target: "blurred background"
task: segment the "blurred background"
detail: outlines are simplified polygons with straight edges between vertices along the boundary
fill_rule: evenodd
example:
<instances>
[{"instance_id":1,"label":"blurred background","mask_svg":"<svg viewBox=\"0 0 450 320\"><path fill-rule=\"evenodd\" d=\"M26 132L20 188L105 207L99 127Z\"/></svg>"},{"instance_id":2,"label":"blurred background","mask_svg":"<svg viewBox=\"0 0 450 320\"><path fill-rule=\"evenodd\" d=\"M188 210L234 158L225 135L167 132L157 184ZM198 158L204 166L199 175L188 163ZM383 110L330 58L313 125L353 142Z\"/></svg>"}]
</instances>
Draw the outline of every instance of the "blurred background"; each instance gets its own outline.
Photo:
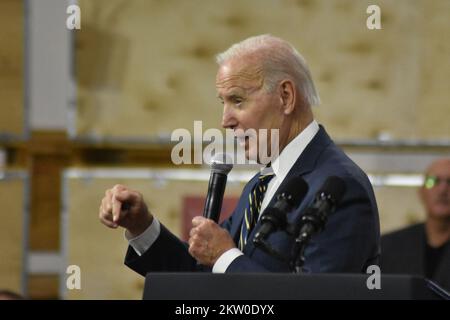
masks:
<instances>
[{"instance_id":1,"label":"blurred background","mask_svg":"<svg viewBox=\"0 0 450 320\"><path fill-rule=\"evenodd\" d=\"M14 291L35 299L140 299L144 280L122 264L127 244L122 231L106 229L98 222L98 207L106 189L120 182L140 190L161 221L182 238L189 227L190 216L201 214L209 176L209 167L198 165L173 166L170 155L173 144L169 136L174 129L185 128L193 132L193 120L203 120L203 129L220 128L221 104L217 101L214 83L216 68L213 55L252 35L268 33L284 38L293 44L307 60L323 103L314 109L315 115L338 144L368 173L375 188L383 233L424 220L424 213L417 196L417 188L422 182L421 174L432 160L450 154L450 40L450 0L235 0L78 0L0 0L0 204L0 288ZM224 214L230 213L245 183L255 172L233 170L227 186ZM373 3L381 8L381 30L368 30L366 8ZM67 6L77 4L81 10L81 30L67 30ZM81 270L81 290L69 290L66 285L68 265L78 265Z\"/></svg>"}]
</instances>

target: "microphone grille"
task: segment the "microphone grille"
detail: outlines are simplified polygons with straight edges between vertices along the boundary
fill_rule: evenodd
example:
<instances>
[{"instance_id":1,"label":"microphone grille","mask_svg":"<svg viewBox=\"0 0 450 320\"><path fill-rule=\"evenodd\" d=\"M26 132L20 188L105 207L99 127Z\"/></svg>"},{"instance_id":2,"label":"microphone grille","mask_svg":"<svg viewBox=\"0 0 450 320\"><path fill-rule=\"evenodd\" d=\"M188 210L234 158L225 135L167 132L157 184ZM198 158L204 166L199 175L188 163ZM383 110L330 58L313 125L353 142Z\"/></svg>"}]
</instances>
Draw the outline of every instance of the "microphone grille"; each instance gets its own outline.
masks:
<instances>
[{"instance_id":1,"label":"microphone grille","mask_svg":"<svg viewBox=\"0 0 450 320\"><path fill-rule=\"evenodd\" d=\"M211 160L211 167L213 172L224 174L226 175L232 170L233 166L233 161L230 155L229 155L225 153L216 153Z\"/></svg>"},{"instance_id":2,"label":"microphone grille","mask_svg":"<svg viewBox=\"0 0 450 320\"><path fill-rule=\"evenodd\" d=\"M294 176L288 180L285 186L280 190L280 194L283 193L291 197L291 202L295 204L299 203L304 197L307 193L309 188L308 189L308 185L302 177L298 176Z\"/></svg>"},{"instance_id":3,"label":"microphone grille","mask_svg":"<svg viewBox=\"0 0 450 320\"><path fill-rule=\"evenodd\" d=\"M335 176L329 176L322 187L319 192L327 194L331 196L334 200L336 202L340 201L346 190L346 186L344 181L342 178Z\"/></svg>"}]
</instances>

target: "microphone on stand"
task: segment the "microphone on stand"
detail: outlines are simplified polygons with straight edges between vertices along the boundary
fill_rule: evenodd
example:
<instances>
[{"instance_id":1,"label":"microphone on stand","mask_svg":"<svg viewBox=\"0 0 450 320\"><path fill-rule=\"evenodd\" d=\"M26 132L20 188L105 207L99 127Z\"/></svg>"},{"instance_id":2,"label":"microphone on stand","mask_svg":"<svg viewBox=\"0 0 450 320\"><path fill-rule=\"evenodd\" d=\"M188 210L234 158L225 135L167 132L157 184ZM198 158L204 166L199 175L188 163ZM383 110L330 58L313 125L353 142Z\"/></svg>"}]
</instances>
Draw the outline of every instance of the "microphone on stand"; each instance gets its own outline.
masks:
<instances>
[{"instance_id":1,"label":"microphone on stand","mask_svg":"<svg viewBox=\"0 0 450 320\"><path fill-rule=\"evenodd\" d=\"M336 176L329 176L321 188L317 193L313 203L305 212L301 219L301 227L297 236L303 239L309 239L314 234L322 231L327 221L329 215L334 211L337 204L341 199L345 192L346 188L344 180Z\"/></svg>"},{"instance_id":2,"label":"microphone on stand","mask_svg":"<svg viewBox=\"0 0 450 320\"><path fill-rule=\"evenodd\" d=\"M304 263L304 251L310 240L313 235L322 231L324 228L330 214L335 210L337 205L342 198L346 190L345 180L336 176L329 176L317 193L314 201L310 207L306 209L305 213L301 217L300 226L295 233L296 237L295 245L293 250L294 256L294 261L291 262L291 267L296 273L300 273Z\"/></svg>"},{"instance_id":3,"label":"microphone on stand","mask_svg":"<svg viewBox=\"0 0 450 320\"><path fill-rule=\"evenodd\" d=\"M277 194L274 205L266 208L262 214L261 219L261 226L257 232L253 240L253 243L258 246L268 237L268 235L277 230L285 229L287 225L287 214L292 211L295 207L299 205L308 191L308 186L302 177L298 176L289 179L285 187Z\"/></svg>"},{"instance_id":4,"label":"microphone on stand","mask_svg":"<svg viewBox=\"0 0 450 320\"><path fill-rule=\"evenodd\" d=\"M227 176L233 167L231 157L226 154L220 153L214 156L211 162L211 173L209 181L207 196L205 203L203 215L204 217L212 220L218 223L219 221L223 198L225 190L227 180Z\"/></svg>"}]
</instances>

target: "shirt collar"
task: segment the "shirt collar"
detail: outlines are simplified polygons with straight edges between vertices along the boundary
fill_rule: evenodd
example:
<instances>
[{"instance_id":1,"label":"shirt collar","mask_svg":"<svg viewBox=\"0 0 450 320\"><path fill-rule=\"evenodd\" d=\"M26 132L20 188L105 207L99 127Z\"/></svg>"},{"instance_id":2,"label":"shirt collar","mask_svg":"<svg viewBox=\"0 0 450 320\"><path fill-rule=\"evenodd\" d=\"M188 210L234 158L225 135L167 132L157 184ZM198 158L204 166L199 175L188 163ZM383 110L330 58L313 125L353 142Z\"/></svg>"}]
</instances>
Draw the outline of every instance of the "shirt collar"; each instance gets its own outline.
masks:
<instances>
[{"instance_id":1,"label":"shirt collar","mask_svg":"<svg viewBox=\"0 0 450 320\"><path fill-rule=\"evenodd\" d=\"M269 168L265 167L261 170L261 174L270 174L270 168L277 177L282 180L286 177L288 173L296 161L300 156L306 147L312 140L319 130L319 124L314 120L301 132L284 148L280 154L271 164Z\"/></svg>"}]
</instances>

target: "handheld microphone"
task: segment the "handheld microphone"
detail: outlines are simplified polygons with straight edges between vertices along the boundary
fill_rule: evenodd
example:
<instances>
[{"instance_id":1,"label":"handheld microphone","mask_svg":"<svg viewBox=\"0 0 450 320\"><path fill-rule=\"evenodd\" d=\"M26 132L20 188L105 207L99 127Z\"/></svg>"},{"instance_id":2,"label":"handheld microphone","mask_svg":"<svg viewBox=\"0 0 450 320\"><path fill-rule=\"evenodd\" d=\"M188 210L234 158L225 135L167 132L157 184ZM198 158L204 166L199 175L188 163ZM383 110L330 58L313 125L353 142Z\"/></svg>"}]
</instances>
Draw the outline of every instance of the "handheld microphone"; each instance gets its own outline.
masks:
<instances>
[{"instance_id":1,"label":"handheld microphone","mask_svg":"<svg viewBox=\"0 0 450 320\"><path fill-rule=\"evenodd\" d=\"M346 186L344 180L336 176L329 176L321 188L317 193L313 203L305 212L301 218L300 229L298 233L298 240L301 242L308 241L311 236L322 231L327 221L329 215L335 210L337 205L343 196L346 190Z\"/></svg>"},{"instance_id":2,"label":"handheld microphone","mask_svg":"<svg viewBox=\"0 0 450 320\"><path fill-rule=\"evenodd\" d=\"M302 177L297 176L290 179L282 190L278 194L274 205L265 209L261 217L261 225L252 242L256 245L262 245L267 236L278 229L284 229L287 224L287 214L290 212L302 201L308 190L308 186Z\"/></svg>"},{"instance_id":3,"label":"handheld microphone","mask_svg":"<svg viewBox=\"0 0 450 320\"><path fill-rule=\"evenodd\" d=\"M227 175L231 170L233 166L231 158L225 154L221 153L215 155L211 162L211 173L209 181L207 196L205 203L203 215L204 217L212 220L218 223L219 221L220 213L222 205L223 197L227 180Z\"/></svg>"}]
</instances>

